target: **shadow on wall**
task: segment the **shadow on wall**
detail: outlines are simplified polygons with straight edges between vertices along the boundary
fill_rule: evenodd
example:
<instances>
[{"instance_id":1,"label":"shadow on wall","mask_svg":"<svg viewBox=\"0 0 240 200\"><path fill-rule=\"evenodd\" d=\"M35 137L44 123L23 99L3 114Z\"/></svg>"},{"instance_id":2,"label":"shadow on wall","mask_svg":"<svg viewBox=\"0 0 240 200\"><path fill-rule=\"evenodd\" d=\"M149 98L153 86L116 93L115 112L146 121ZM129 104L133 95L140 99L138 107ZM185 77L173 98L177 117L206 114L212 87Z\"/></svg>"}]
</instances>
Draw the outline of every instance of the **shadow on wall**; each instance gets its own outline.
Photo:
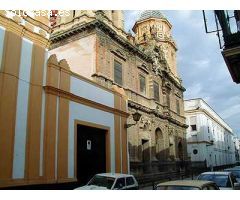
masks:
<instances>
[{"instance_id":1,"label":"shadow on wall","mask_svg":"<svg viewBox=\"0 0 240 200\"><path fill-rule=\"evenodd\" d=\"M169 141L168 147L164 147L164 141L157 142L154 146L150 146L150 144L148 140L144 141L143 139L142 145L132 145L129 141L129 147L130 161L134 162L138 162L147 163L151 161L169 161L182 160L186 160L187 151L186 144L186 139L176 136L174 136L172 142Z\"/></svg>"},{"instance_id":2,"label":"shadow on wall","mask_svg":"<svg viewBox=\"0 0 240 200\"><path fill-rule=\"evenodd\" d=\"M131 173L137 175L155 173L174 171L179 170L181 164L184 160L185 159L184 155L188 155L186 153L186 148L184 148L184 141L186 147L186 140L182 140L184 139L177 137L173 140L176 142L174 145L170 145L166 148L158 149L156 151L156 146L149 147L148 145L148 148L143 148L143 145L135 146L137 145L132 145L129 143L130 165L130 169ZM173 151L176 151L173 155Z\"/></svg>"}]
</instances>

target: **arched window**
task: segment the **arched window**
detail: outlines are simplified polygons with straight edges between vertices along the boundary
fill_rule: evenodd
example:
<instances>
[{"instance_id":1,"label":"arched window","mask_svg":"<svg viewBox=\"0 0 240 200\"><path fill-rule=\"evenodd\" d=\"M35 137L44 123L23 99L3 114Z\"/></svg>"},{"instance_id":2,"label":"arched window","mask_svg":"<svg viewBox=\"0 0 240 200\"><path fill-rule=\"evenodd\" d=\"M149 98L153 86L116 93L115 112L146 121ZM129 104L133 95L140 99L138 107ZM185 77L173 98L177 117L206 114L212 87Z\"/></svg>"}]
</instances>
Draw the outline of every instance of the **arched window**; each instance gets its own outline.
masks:
<instances>
[{"instance_id":1,"label":"arched window","mask_svg":"<svg viewBox=\"0 0 240 200\"><path fill-rule=\"evenodd\" d=\"M157 128L155 131L155 142L156 154L156 158L159 160L163 160L165 159L164 144L164 139L162 131L160 128Z\"/></svg>"},{"instance_id":2,"label":"arched window","mask_svg":"<svg viewBox=\"0 0 240 200\"><path fill-rule=\"evenodd\" d=\"M159 128L158 127L155 131L155 143L158 144L160 140L164 139L163 138L163 135L161 129Z\"/></svg>"}]
</instances>

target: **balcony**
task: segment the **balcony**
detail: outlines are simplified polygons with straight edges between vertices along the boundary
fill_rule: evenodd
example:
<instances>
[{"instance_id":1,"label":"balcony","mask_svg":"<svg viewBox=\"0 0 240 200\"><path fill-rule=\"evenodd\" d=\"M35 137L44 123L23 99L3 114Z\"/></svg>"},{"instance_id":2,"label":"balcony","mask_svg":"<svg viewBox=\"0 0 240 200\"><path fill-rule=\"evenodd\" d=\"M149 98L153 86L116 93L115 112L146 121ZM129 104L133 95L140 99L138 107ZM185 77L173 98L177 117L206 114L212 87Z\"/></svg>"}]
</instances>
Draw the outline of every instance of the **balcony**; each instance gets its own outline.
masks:
<instances>
[{"instance_id":1,"label":"balcony","mask_svg":"<svg viewBox=\"0 0 240 200\"><path fill-rule=\"evenodd\" d=\"M216 32L219 40L219 44L221 49L223 49L222 54L229 71L232 78L235 83L239 84L240 82L240 10L216 10L212 13L214 13L214 19L216 27L216 30L209 31L208 25L207 22L207 16L203 10L203 14L206 33L209 33Z\"/></svg>"},{"instance_id":2,"label":"balcony","mask_svg":"<svg viewBox=\"0 0 240 200\"><path fill-rule=\"evenodd\" d=\"M222 29L223 38L224 42L224 47L222 53L224 59L232 78L234 82L239 83L240 83L240 27L237 27L237 23L239 19L238 19L240 15L240 10L232 12L228 11L214 11L217 16L219 22ZM238 14L238 18L237 17Z\"/></svg>"},{"instance_id":3,"label":"balcony","mask_svg":"<svg viewBox=\"0 0 240 200\"><path fill-rule=\"evenodd\" d=\"M230 73L232 78L235 83L239 84L240 82L240 45L239 43L237 47L229 48L225 48L222 52L223 57ZM238 37L240 38L240 33L239 31ZM235 45L237 44L235 43L234 43Z\"/></svg>"}]
</instances>

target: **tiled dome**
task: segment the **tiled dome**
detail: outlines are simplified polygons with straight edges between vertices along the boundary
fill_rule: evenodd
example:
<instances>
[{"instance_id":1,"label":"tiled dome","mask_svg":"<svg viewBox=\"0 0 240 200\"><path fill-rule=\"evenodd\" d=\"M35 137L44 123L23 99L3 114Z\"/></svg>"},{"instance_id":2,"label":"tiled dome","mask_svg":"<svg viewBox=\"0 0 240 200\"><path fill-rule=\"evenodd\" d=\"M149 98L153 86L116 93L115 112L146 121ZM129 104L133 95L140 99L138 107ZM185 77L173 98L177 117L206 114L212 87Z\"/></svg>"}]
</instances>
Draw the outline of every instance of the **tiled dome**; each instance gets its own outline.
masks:
<instances>
[{"instance_id":1,"label":"tiled dome","mask_svg":"<svg viewBox=\"0 0 240 200\"><path fill-rule=\"evenodd\" d=\"M139 21L144 20L150 18L157 18L162 19L160 18L165 18L162 13L158 10L147 10L142 12L141 12L140 16L138 20Z\"/></svg>"}]
</instances>

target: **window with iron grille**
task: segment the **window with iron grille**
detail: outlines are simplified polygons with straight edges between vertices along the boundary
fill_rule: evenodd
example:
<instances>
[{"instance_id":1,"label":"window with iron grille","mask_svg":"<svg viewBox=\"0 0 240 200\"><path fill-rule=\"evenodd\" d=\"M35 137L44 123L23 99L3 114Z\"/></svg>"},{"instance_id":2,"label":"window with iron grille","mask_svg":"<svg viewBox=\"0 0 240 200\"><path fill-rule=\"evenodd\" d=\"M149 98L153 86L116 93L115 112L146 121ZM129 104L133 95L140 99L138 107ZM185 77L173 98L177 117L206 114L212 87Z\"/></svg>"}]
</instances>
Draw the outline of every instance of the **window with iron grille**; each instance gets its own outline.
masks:
<instances>
[{"instance_id":1,"label":"window with iron grille","mask_svg":"<svg viewBox=\"0 0 240 200\"><path fill-rule=\"evenodd\" d=\"M144 76L142 75L140 75L140 91L142 94L146 94L146 80Z\"/></svg>"},{"instance_id":2,"label":"window with iron grille","mask_svg":"<svg viewBox=\"0 0 240 200\"><path fill-rule=\"evenodd\" d=\"M154 100L159 101L159 84L156 82L155 81L153 85L154 93Z\"/></svg>"},{"instance_id":3,"label":"window with iron grille","mask_svg":"<svg viewBox=\"0 0 240 200\"><path fill-rule=\"evenodd\" d=\"M122 81L123 83L122 78L122 64L119 62L115 60L114 63L114 82L120 85L122 85Z\"/></svg>"}]
</instances>

